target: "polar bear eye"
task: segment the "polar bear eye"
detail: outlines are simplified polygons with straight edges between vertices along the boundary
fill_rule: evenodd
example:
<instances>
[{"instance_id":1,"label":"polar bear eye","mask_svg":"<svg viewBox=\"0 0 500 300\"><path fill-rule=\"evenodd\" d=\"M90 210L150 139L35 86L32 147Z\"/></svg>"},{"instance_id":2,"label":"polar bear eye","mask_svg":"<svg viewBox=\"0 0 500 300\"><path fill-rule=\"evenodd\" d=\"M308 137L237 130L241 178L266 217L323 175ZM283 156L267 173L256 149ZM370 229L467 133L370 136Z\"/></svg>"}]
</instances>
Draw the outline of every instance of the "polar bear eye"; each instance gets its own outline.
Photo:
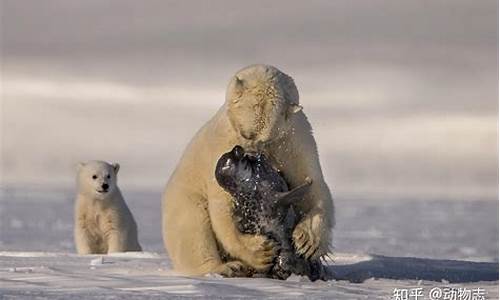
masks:
<instances>
[{"instance_id":1,"label":"polar bear eye","mask_svg":"<svg viewBox=\"0 0 500 300\"><path fill-rule=\"evenodd\" d=\"M92 178L92 179L96 180L94 179L97 179L97 175L93 175Z\"/></svg>"},{"instance_id":2,"label":"polar bear eye","mask_svg":"<svg viewBox=\"0 0 500 300\"><path fill-rule=\"evenodd\" d=\"M105 177L108 179L110 179L110 175L109 174Z\"/></svg>"}]
</instances>

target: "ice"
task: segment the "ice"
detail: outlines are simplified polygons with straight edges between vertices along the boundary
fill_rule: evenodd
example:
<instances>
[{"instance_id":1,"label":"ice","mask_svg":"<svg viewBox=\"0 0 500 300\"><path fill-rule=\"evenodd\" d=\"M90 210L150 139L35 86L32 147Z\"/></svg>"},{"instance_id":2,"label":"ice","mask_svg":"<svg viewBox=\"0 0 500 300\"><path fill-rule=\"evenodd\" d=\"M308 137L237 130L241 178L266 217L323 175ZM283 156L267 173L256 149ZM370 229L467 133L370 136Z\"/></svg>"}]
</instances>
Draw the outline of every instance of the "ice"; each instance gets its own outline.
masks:
<instances>
[{"instance_id":1,"label":"ice","mask_svg":"<svg viewBox=\"0 0 500 300\"><path fill-rule=\"evenodd\" d=\"M208 273L204 275L205 277L210 278L216 278L220 279L225 278L221 275L216 273Z\"/></svg>"},{"instance_id":2,"label":"ice","mask_svg":"<svg viewBox=\"0 0 500 300\"><path fill-rule=\"evenodd\" d=\"M293 274L291 276L286 279L286 281L291 282L310 282L310 281L306 276L302 276Z\"/></svg>"},{"instance_id":3,"label":"ice","mask_svg":"<svg viewBox=\"0 0 500 300\"><path fill-rule=\"evenodd\" d=\"M102 265L104 262L104 258L101 256L97 258L91 260L90 263L91 266Z\"/></svg>"}]
</instances>

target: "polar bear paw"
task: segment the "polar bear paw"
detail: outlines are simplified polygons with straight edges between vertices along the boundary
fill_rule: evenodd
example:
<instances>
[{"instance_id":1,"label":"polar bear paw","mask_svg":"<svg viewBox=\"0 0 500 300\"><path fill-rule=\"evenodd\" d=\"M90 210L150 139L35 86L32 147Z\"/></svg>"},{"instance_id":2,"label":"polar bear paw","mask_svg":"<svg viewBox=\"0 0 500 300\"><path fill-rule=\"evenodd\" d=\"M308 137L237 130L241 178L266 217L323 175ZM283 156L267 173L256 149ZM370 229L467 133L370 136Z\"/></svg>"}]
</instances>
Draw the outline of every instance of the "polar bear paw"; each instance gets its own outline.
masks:
<instances>
[{"instance_id":1,"label":"polar bear paw","mask_svg":"<svg viewBox=\"0 0 500 300\"><path fill-rule=\"evenodd\" d=\"M239 261L231 261L221 265L218 269L216 273L217 273L225 277L247 277L251 275L250 267L249 269L243 262Z\"/></svg>"},{"instance_id":2,"label":"polar bear paw","mask_svg":"<svg viewBox=\"0 0 500 300\"><path fill-rule=\"evenodd\" d=\"M307 218L296 226L293 233L293 239L294 243L297 253L307 259L316 259L327 253L328 249L324 247L323 243L329 241L322 236L323 231L322 230L321 218L317 215L310 218Z\"/></svg>"},{"instance_id":3,"label":"polar bear paw","mask_svg":"<svg viewBox=\"0 0 500 300\"><path fill-rule=\"evenodd\" d=\"M240 237L240 241L243 247L240 254L240 258L246 263L257 271L262 272L267 271L273 264L274 260L277 255L279 248L274 241L262 235L245 234Z\"/></svg>"}]
</instances>

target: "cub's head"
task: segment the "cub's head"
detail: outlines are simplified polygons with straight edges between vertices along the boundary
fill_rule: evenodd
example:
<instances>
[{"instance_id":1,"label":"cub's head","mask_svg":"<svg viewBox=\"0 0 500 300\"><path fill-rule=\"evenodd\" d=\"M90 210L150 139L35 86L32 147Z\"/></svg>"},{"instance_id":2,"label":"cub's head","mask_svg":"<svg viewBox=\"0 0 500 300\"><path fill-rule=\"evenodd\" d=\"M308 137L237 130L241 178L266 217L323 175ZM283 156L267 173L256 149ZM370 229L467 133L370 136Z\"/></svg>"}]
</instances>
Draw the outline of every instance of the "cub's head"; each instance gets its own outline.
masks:
<instances>
[{"instance_id":1,"label":"cub's head","mask_svg":"<svg viewBox=\"0 0 500 300\"><path fill-rule=\"evenodd\" d=\"M300 111L299 98L298 92L292 78L282 72L276 68L268 65L252 65L241 70L232 78L228 86L226 96L227 113L231 124L236 131L245 139L250 142L265 143L286 134L291 129L291 124L290 120L294 114Z\"/></svg>"},{"instance_id":2,"label":"cub's head","mask_svg":"<svg viewBox=\"0 0 500 300\"><path fill-rule=\"evenodd\" d=\"M117 187L117 174L120 167L118 163L111 164L101 161L90 161L85 163L79 163L77 181L79 193L98 199L104 199L113 193Z\"/></svg>"}]
</instances>

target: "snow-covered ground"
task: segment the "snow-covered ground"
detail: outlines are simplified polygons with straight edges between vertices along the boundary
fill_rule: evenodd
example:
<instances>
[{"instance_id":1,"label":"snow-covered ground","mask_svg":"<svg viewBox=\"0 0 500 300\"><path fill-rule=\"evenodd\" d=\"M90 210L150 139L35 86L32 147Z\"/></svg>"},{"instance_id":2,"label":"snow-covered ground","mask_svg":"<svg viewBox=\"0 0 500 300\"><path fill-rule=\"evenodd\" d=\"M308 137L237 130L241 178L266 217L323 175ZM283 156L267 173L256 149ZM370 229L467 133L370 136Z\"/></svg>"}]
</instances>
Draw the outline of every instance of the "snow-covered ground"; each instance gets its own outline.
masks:
<instances>
[{"instance_id":1,"label":"snow-covered ground","mask_svg":"<svg viewBox=\"0 0 500 300\"><path fill-rule=\"evenodd\" d=\"M296 298L351 299L390 299L395 288L409 291L419 289L425 294L436 288L440 288L444 294L446 288L467 289L472 293L478 290L486 295L487 299L498 299L497 282L486 281L498 276L496 265L489 263L471 263L447 261L378 257L363 255L335 254L335 266L330 267L340 280L310 282L306 279L294 276L285 281L273 280L261 278L222 278L216 275L201 277L187 277L176 275L170 271L168 259L161 255L146 252L120 254L109 256L78 256L74 254L42 252L0 252L0 261L1 295L2 299L31 297L38 299L80 299L84 297L103 299L162 299L166 297L197 297L222 299L229 298L279 298L283 299ZM432 281L436 275L443 280L439 282ZM421 276L422 280L415 280L413 276Z\"/></svg>"},{"instance_id":2,"label":"snow-covered ground","mask_svg":"<svg viewBox=\"0 0 500 300\"><path fill-rule=\"evenodd\" d=\"M103 256L76 256L72 240L73 190L17 187L13 186L2 190L0 205L0 261L0 299L23 298L52 299L82 298L121 299L158 299L167 297L252 298L285 298L390 299L396 288L410 292L421 291L427 300L432 288L440 288L444 299L447 287L486 291L486 299L498 299L498 201L411 200L391 201L352 199L336 199L337 225L334 234L335 254L329 268L333 280L326 282L313 282L293 276L287 282L260 278L250 279L227 279L216 276L190 278L173 274L163 248L160 229L160 190L144 192L124 190L124 195L139 224L139 239L146 252Z\"/></svg>"}]
</instances>

